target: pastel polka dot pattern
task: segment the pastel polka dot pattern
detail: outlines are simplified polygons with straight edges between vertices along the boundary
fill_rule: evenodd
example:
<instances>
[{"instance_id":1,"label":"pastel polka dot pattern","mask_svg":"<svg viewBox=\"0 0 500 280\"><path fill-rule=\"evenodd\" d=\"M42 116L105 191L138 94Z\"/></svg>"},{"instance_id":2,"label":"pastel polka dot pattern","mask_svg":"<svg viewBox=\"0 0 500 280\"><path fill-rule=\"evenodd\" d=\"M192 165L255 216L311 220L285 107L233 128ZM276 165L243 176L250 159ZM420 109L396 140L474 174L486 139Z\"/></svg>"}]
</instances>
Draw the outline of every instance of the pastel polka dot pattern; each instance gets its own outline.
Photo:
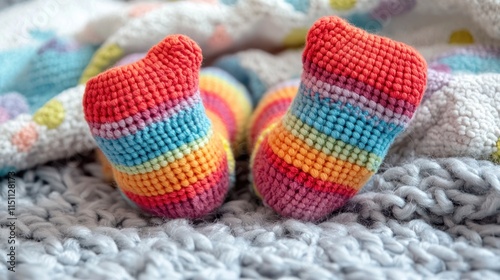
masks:
<instances>
[{"instance_id":1,"label":"pastel polka dot pattern","mask_svg":"<svg viewBox=\"0 0 500 280\"><path fill-rule=\"evenodd\" d=\"M63 121L64 121L65 113L64 107L60 101L53 99L37 111L33 116L33 121L41 126L45 126L49 129L54 129L60 126Z\"/></svg>"},{"instance_id":2,"label":"pastel polka dot pattern","mask_svg":"<svg viewBox=\"0 0 500 280\"><path fill-rule=\"evenodd\" d=\"M13 135L11 139L11 143L17 148L19 152L26 152L30 150L30 149L37 140L38 138L38 134L37 129L35 124L31 123L30 123L25 126L17 133Z\"/></svg>"},{"instance_id":3,"label":"pastel polka dot pattern","mask_svg":"<svg viewBox=\"0 0 500 280\"><path fill-rule=\"evenodd\" d=\"M44 107L37 110L37 121L34 120L34 115L26 114L22 114L0 125L0 169L7 167L12 167L12 169L17 171L26 169L55 160L63 159L76 154L86 153L96 148L95 142L92 138L87 125L83 119L82 99L85 86L81 85L66 90L56 96ZM50 116L44 114L53 114L55 108L55 120ZM57 126L62 115L64 117L61 124ZM46 123L55 128L51 129L45 125ZM61 104L65 111L61 111Z\"/></svg>"},{"instance_id":4,"label":"pastel polka dot pattern","mask_svg":"<svg viewBox=\"0 0 500 280\"><path fill-rule=\"evenodd\" d=\"M358 2L355 0L330 0L330 5L334 10L345 11L352 9L356 4Z\"/></svg>"},{"instance_id":5,"label":"pastel polka dot pattern","mask_svg":"<svg viewBox=\"0 0 500 280\"><path fill-rule=\"evenodd\" d=\"M305 42L305 38L308 30L308 28L294 28L287 34L283 40L283 45L286 47L293 48L302 46Z\"/></svg>"},{"instance_id":6,"label":"pastel polka dot pattern","mask_svg":"<svg viewBox=\"0 0 500 280\"><path fill-rule=\"evenodd\" d=\"M448 42L451 44L473 44L474 42L474 38L470 32L466 29L461 29L453 32L451 34Z\"/></svg>"}]
</instances>

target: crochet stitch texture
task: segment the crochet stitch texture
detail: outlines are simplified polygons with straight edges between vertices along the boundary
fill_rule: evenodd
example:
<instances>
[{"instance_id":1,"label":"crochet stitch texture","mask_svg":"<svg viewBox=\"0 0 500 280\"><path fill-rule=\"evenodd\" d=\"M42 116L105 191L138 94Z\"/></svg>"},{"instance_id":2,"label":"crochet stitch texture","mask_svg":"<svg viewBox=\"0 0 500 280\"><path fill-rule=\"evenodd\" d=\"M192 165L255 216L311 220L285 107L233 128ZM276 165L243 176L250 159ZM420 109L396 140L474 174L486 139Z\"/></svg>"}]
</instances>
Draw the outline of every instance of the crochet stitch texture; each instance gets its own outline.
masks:
<instances>
[{"instance_id":1,"label":"crochet stitch texture","mask_svg":"<svg viewBox=\"0 0 500 280\"><path fill-rule=\"evenodd\" d=\"M153 214L172 218L181 217L200 217L220 206L232 181L234 169L234 161L229 141L241 141L242 124L246 122L245 116L249 114L250 104L239 111L229 108L232 101L244 102L248 100L246 91L233 80L221 80L222 71L207 72L199 89L199 73L202 59L200 47L190 39L181 35L173 35L166 38L148 52L145 58L124 66L113 68L92 79L87 83L84 99L85 116L96 142L111 163L115 180L123 193L142 209ZM207 106L206 110L199 91L203 91Z\"/></svg>"},{"instance_id":2,"label":"crochet stitch texture","mask_svg":"<svg viewBox=\"0 0 500 280\"><path fill-rule=\"evenodd\" d=\"M259 138L254 145L252 167L255 190L269 206L284 216L307 220L318 220L340 207L363 187L379 167L392 141L406 126L420 102L426 85L426 62L413 48L387 38L370 34L349 24L338 17L324 17L316 22L308 33L306 46L302 57L303 71L297 94L288 110L279 110L284 117L280 119L273 116L276 121L263 125L257 121L253 124L252 135L259 134ZM290 100L290 91L285 88L266 94L260 106L277 109L276 95L283 95L283 100ZM261 114L267 110L258 108Z\"/></svg>"},{"instance_id":3,"label":"crochet stitch texture","mask_svg":"<svg viewBox=\"0 0 500 280\"><path fill-rule=\"evenodd\" d=\"M365 32L336 17L324 17L316 22L308 33L306 47L303 54L303 72L300 80L285 82L265 95L253 116L248 139L252 153L251 166L255 193L267 204L283 216L306 220L320 220L343 205L363 187L378 169L395 137L405 128L422 98L426 83L426 62L416 51L407 45ZM234 178L234 152L240 154L246 125L251 109L251 100L241 84L224 71L214 68L205 69L199 79L202 56L199 47L190 39L182 35L168 36L149 51L144 59L111 69L88 82L84 99L85 116L98 145L111 163L114 177L123 193L141 208L158 216L199 218L220 206Z\"/></svg>"}]
</instances>

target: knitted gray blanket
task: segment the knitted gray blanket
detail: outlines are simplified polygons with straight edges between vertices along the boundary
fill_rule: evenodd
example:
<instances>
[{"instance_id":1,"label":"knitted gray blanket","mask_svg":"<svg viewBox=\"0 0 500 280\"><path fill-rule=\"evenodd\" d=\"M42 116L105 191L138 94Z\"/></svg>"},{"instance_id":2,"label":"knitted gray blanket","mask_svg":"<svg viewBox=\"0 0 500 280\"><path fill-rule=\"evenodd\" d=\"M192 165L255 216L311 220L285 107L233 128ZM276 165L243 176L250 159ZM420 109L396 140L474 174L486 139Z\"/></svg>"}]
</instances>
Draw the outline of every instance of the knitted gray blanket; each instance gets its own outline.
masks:
<instances>
[{"instance_id":1,"label":"knitted gray blanket","mask_svg":"<svg viewBox=\"0 0 500 280\"><path fill-rule=\"evenodd\" d=\"M417 159L408 164L388 168L373 179L363 192L352 199L349 204L326 220L316 224L280 218L254 198L246 188L232 190L228 200L216 213L205 219L191 222L183 219L165 220L145 216L132 208L121 198L118 191L100 179L100 166L83 159L55 163L10 176L1 181L0 218L2 222L0 252L0 279L276 279L500 279L500 167L486 161L451 158L439 160ZM15 207L8 211L9 185L15 186ZM12 228L18 234L14 244L7 245ZM14 266L9 264L14 251Z\"/></svg>"}]
</instances>

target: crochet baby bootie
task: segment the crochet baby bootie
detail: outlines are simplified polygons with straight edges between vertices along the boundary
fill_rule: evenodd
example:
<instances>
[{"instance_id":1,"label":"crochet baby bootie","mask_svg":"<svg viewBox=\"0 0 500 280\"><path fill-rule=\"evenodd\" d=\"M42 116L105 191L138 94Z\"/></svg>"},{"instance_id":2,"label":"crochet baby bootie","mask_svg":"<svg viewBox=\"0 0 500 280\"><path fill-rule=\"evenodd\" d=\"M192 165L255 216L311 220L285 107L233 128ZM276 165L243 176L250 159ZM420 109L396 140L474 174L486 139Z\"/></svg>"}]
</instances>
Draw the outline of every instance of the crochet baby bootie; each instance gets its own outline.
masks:
<instances>
[{"instance_id":1,"label":"crochet baby bootie","mask_svg":"<svg viewBox=\"0 0 500 280\"><path fill-rule=\"evenodd\" d=\"M234 170L234 162L229 141L242 138L236 134L241 132L240 123L246 121L233 117L239 121L214 123L207 116L207 111L215 117L233 112L222 104L217 108L205 109L199 89L199 73L202 60L201 49L190 39L181 35L173 35L166 38L150 50L144 58L130 64L110 69L88 81L83 101L85 118L99 147L110 162L114 178L121 191L133 202L142 209L155 215L173 218L181 217L194 218L206 215L221 205L230 185ZM246 94L241 87L233 86L231 81L224 81L230 84L222 94L229 96L242 96Z\"/></svg>"},{"instance_id":2,"label":"crochet baby bootie","mask_svg":"<svg viewBox=\"0 0 500 280\"><path fill-rule=\"evenodd\" d=\"M394 139L406 126L420 102L426 85L426 62L412 47L380 36L370 34L349 24L338 17L325 17L317 21L309 31L303 57L303 71L300 82L295 85L296 95L287 111L283 104L292 98L293 84L276 88L265 95L252 119L251 143L253 150L251 167L255 190L265 203L283 216L306 220L319 220L340 207L361 189L378 169Z\"/></svg>"}]
</instances>

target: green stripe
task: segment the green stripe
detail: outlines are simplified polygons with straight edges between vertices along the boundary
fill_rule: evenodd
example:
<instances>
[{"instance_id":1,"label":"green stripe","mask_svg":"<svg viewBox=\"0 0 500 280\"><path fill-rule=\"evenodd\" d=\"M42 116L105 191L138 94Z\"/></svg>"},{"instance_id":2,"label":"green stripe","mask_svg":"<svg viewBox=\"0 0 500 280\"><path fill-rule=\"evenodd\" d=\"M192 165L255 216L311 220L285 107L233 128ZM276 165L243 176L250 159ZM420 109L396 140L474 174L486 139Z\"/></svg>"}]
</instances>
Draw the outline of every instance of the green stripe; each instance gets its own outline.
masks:
<instances>
[{"instance_id":1,"label":"green stripe","mask_svg":"<svg viewBox=\"0 0 500 280\"><path fill-rule=\"evenodd\" d=\"M183 145L173 150L167 151L166 153L159 156L141 164L133 166L118 165L114 165L114 168L120 172L132 175L149 173L162 168L173 162L186 156L190 154L194 151L198 150L204 147L209 141L213 135L213 131L210 130L206 136L204 137Z\"/></svg>"},{"instance_id":2,"label":"green stripe","mask_svg":"<svg viewBox=\"0 0 500 280\"><path fill-rule=\"evenodd\" d=\"M284 127L293 135L303 141L312 148L322 152L329 156L363 167L373 172L377 171L383 159L376 154L368 152L350 144L348 144L342 141L326 135L312 127L304 123L294 115L288 113L283 122ZM299 127L299 130L298 130L294 127Z\"/></svg>"}]
</instances>

